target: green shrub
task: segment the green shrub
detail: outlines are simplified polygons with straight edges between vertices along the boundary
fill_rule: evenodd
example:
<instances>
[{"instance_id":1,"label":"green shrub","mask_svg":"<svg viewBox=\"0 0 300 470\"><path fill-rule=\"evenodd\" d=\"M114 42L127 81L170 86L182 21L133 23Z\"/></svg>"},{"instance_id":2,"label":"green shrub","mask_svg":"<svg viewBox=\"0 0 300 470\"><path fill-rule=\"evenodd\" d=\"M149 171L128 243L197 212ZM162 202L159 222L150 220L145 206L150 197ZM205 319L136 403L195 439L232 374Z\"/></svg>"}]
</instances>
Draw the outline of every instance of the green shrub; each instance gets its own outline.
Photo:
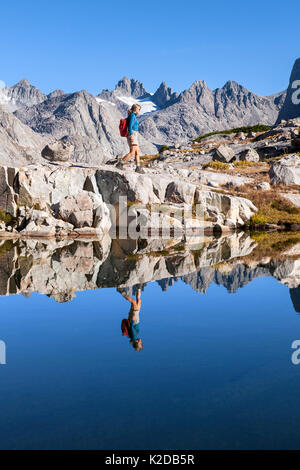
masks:
<instances>
[{"instance_id":1,"label":"green shrub","mask_svg":"<svg viewBox=\"0 0 300 470\"><path fill-rule=\"evenodd\" d=\"M217 131L211 132L200 136L193 141L198 142L199 142L203 139L212 136L220 134L227 134L227 135L236 133L241 132L246 132L244 133L253 132L265 132L269 130L270 130L270 126L265 125L261 124L256 124L258 125L250 126L246 126L227 130Z\"/></svg>"},{"instance_id":2,"label":"green shrub","mask_svg":"<svg viewBox=\"0 0 300 470\"><path fill-rule=\"evenodd\" d=\"M160 148L159 153L165 152L163 151L168 150L169 150L170 147L166 145L164 145Z\"/></svg>"},{"instance_id":3,"label":"green shrub","mask_svg":"<svg viewBox=\"0 0 300 470\"><path fill-rule=\"evenodd\" d=\"M263 225L267 223L268 221L266 217L262 214L256 213L251 217L250 222L251 225Z\"/></svg>"},{"instance_id":4,"label":"green shrub","mask_svg":"<svg viewBox=\"0 0 300 470\"><path fill-rule=\"evenodd\" d=\"M0 210L0 221L3 221L6 225L12 222L13 217L8 213L4 212L5 211Z\"/></svg>"}]
</instances>

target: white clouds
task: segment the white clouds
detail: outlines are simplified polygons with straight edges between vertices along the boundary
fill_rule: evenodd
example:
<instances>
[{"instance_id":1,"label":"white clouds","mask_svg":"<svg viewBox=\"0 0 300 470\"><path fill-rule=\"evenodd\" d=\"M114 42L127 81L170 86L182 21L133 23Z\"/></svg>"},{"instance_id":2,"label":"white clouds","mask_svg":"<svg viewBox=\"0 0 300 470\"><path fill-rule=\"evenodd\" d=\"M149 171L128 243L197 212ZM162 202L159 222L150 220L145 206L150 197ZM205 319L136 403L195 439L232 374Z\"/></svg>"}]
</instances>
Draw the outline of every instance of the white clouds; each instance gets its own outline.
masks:
<instances>
[{"instance_id":1,"label":"white clouds","mask_svg":"<svg viewBox=\"0 0 300 470\"><path fill-rule=\"evenodd\" d=\"M0 89L6 88L5 87L6 85L4 81L0 80Z\"/></svg>"}]
</instances>

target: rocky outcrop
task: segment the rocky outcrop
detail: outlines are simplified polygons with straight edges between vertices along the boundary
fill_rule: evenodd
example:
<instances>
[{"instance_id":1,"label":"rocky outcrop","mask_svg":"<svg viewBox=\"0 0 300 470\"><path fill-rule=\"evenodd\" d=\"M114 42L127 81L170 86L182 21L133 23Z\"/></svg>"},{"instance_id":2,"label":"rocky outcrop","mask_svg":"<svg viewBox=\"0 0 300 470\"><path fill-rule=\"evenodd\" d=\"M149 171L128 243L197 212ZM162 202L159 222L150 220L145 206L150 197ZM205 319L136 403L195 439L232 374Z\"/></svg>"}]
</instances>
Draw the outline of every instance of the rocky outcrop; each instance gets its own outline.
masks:
<instances>
[{"instance_id":1,"label":"rocky outcrop","mask_svg":"<svg viewBox=\"0 0 300 470\"><path fill-rule=\"evenodd\" d=\"M76 195L67 196L57 204L56 211L58 218L71 223L75 228L92 227L96 227L101 228L102 233L105 233L111 226L109 211L102 198L99 194L94 193L90 191L83 190Z\"/></svg>"},{"instance_id":2,"label":"rocky outcrop","mask_svg":"<svg viewBox=\"0 0 300 470\"><path fill-rule=\"evenodd\" d=\"M164 108L173 104L174 104L178 97L178 94L168 87L167 86L165 82L162 82L161 84L152 97L153 101L157 104L159 108Z\"/></svg>"},{"instance_id":3,"label":"rocky outcrop","mask_svg":"<svg viewBox=\"0 0 300 470\"><path fill-rule=\"evenodd\" d=\"M50 166L26 168L18 169L1 167L1 184L0 215L3 225L1 235L6 237L8 230L13 236L22 237L35 236L50 237L59 237L96 235L100 237L110 229L111 223L108 209L97 189L96 185L90 188L95 177L95 170L89 170L74 168L54 168Z\"/></svg>"},{"instance_id":4,"label":"rocky outcrop","mask_svg":"<svg viewBox=\"0 0 300 470\"><path fill-rule=\"evenodd\" d=\"M50 99L65 95L65 92L59 89L57 89L55 90L49 94L47 95L47 99Z\"/></svg>"},{"instance_id":5,"label":"rocky outcrop","mask_svg":"<svg viewBox=\"0 0 300 470\"><path fill-rule=\"evenodd\" d=\"M232 229L238 226L242 226L248 221L255 212L256 208L252 202L247 199L239 197L237 199L233 196L212 191L202 191L197 188L195 196L195 202L198 202L205 207L205 212L207 220L211 220L211 222L219 225L220 226L226 226L232 228Z\"/></svg>"},{"instance_id":6,"label":"rocky outcrop","mask_svg":"<svg viewBox=\"0 0 300 470\"><path fill-rule=\"evenodd\" d=\"M282 120L288 120L300 117L300 58L296 60L291 73L289 85L284 103L278 117L278 123Z\"/></svg>"},{"instance_id":7,"label":"rocky outcrop","mask_svg":"<svg viewBox=\"0 0 300 470\"><path fill-rule=\"evenodd\" d=\"M190 184L182 181L173 181L168 184L166 188L165 199L167 202L171 202L180 204L184 204L193 205L194 199L196 189L195 185Z\"/></svg>"},{"instance_id":8,"label":"rocky outcrop","mask_svg":"<svg viewBox=\"0 0 300 470\"><path fill-rule=\"evenodd\" d=\"M31 229L35 237L40 227L42 236L45 236L44 227L52 224L54 228L52 235L62 236L78 234L80 230L85 234L86 230L103 235L111 226L133 227L137 230L159 229L171 226L184 232L188 229L206 231L235 229L244 225L254 213L256 208L249 200L204 189L200 190L197 186L171 177L164 177L161 181L157 174L152 180L151 175L143 175L130 171L121 171L107 165L99 168L86 168L45 165L19 169L0 167L1 188L0 209L3 222L15 236L30 235ZM70 225L62 227L61 220ZM45 222L45 213L51 218ZM42 222L36 223L36 217L40 218ZM35 230L31 222L37 226ZM35 210L43 212L37 214Z\"/></svg>"},{"instance_id":9,"label":"rocky outcrop","mask_svg":"<svg viewBox=\"0 0 300 470\"><path fill-rule=\"evenodd\" d=\"M232 131L228 134L214 134L183 145L175 145L165 149L160 153L159 157L150 161L147 166L154 174L160 172L185 179L186 182L197 184L201 183L215 188L222 187L226 189L248 185L258 187L262 174L260 174L264 165L268 172L268 164L272 164L272 160L287 154L292 154L300 151L300 117L280 123L265 131L261 131L245 133ZM214 160L229 163L223 170L220 165L209 165ZM248 171L247 167L252 165L245 164L245 170L242 170L243 166L239 161L253 162L253 171ZM269 184L269 180L264 182Z\"/></svg>"},{"instance_id":10,"label":"rocky outcrop","mask_svg":"<svg viewBox=\"0 0 300 470\"><path fill-rule=\"evenodd\" d=\"M29 127L25 125L4 106L0 104L0 160L1 164L11 166L20 166L35 162L39 162L41 160L40 155L41 149L45 146L46 141L42 136L35 132Z\"/></svg>"},{"instance_id":11,"label":"rocky outcrop","mask_svg":"<svg viewBox=\"0 0 300 470\"><path fill-rule=\"evenodd\" d=\"M300 185L300 157L296 154L292 154L287 156L272 164L269 172L271 184L275 185L279 184L288 185Z\"/></svg>"}]
</instances>

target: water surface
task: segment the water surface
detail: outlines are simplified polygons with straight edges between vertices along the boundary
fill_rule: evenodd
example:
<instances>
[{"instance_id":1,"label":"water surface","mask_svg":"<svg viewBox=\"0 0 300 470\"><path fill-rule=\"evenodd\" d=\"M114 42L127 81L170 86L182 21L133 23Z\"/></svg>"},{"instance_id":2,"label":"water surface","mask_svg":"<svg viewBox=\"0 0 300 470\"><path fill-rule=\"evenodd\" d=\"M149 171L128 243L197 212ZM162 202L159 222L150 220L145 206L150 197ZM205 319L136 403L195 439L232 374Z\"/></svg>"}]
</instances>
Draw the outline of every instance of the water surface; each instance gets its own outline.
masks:
<instances>
[{"instance_id":1,"label":"water surface","mask_svg":"<svg viewBox=\"0 0 300 470\"><path fill-rule=\"evenodd\" d=\"M160 253L143 244L130 251L124 242L104 247L91 242L71 244L59 247L11 243L2 250L0 264L1 297L0 336L6 347L6 364L0 365L1 389L0 440L2 449L271 449L299 447L300 390L300 367L292 359L292 343L300 337L299 299L300 269L296 245L285 247L273 257L260 255L254 242L245 238L213 240L197 251L181 247ZM139 286L141 290L140 334L144 349L135 351L128 337L121 335L121 320L128 317L129 303L116 288L134 297ZM150 273L153 278L141 283Z\"/></svg>"}]
</instances>

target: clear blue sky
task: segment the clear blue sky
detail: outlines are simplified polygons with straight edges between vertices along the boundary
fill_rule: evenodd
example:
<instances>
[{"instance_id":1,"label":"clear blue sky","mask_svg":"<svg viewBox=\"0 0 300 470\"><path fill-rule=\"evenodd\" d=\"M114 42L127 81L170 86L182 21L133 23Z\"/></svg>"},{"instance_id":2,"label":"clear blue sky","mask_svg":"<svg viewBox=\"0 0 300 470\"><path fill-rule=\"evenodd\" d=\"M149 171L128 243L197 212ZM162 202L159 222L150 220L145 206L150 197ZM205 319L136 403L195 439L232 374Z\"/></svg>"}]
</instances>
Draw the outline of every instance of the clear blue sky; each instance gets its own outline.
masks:
<instances>
[{"instance_id":1,"label":"clear blue sky","mask_svg":"<svg viewBox=\"0 0 300 470\"><path fill-rule=\"evenodd\" d=\"M132 1L109 0L103 1L84 0L18 1L1 3L0 37L1 41L0 68L0 78L9 86L25 77L46 93L58 88L68 92L84 89L96 95L104 88L113 88L117 81L125 75L136 78L144 83L147 90L154 91L163 80L176 91L181 91L191 85L193 81L204 79L210 88L222 87L228 79L237 81L256 93L267 94L278 92L286 88L294 60L300 56L299 35L300 1L296 0L285 2L265 0L247 2L233 1L170 0Z\"/></svg>"}]
</instances>

